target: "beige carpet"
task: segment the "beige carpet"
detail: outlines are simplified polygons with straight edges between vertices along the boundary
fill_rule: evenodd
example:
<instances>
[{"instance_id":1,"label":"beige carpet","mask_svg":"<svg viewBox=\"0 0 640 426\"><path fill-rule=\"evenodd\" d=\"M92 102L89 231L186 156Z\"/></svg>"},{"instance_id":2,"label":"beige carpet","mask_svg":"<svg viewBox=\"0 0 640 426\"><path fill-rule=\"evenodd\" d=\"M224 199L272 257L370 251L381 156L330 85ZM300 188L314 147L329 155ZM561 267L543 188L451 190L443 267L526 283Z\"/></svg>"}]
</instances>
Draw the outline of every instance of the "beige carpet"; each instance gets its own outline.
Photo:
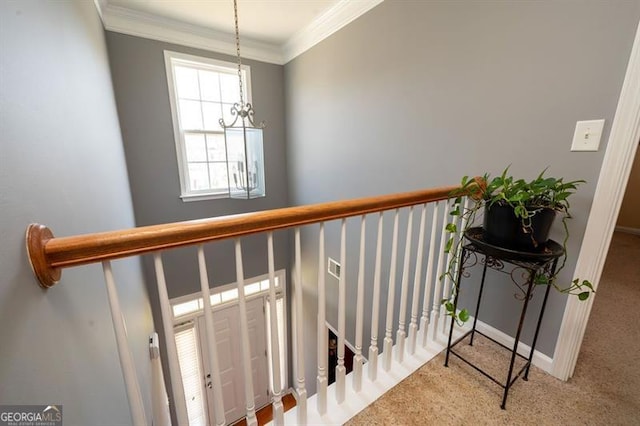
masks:
<instances>
[{"instance_id":1,"label":"beige carpet","mask_svg":"<svg viewBox=\"0 0 640 426\"><path fill-rule=\"evenodd\" d=\"M569 382L562 382L532 366L528 382L518 380L510 390L506 411L499 408L503 392L500 387L455 358L451 359L449 369L443 366L444 354L439 355L351 420L348 425L467 425L640 425L640 296L640 236L616 233L611 247L574 376ZM478 339L471 350L474 356L479 356L497 368L507 363L509 354L504 351L497 351L483 339ZM468 345L460 344L460 351L469 349Z\"/></svg>"}]
</instances>

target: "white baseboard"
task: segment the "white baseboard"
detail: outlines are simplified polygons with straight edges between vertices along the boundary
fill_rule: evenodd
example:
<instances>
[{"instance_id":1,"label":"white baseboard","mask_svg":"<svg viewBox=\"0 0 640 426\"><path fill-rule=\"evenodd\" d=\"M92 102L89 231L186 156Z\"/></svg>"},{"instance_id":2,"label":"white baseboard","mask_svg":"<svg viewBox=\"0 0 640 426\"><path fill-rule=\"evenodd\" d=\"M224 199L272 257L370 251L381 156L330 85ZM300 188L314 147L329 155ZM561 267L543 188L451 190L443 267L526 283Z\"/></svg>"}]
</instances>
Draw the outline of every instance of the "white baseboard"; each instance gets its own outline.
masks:
<instances>
[{"instance_id":1,"label":"white baseboard","mask_svg":"<svg viewBox=\"0 0 640 426\"><path fill-rule=\"evenodd\" d=\"M513 347L514 342L514 338L491 326L479 320L478 319L476 329L502 344L508 347ZM532 364L546 372L551 374L553 359L535 349L532 360ZM517 350L520 355L525 356L529 355L531 347L521 342L520 342ZM472 326L473 317L467 323Z\"/></svg>"},{"instance_id":2,"label":"white baseboard","mask_svg":"<svg viewBox=\"0 0 640 426\"><path fill-rule=\"evenodd\" d=\"M627 233L631 234L640 235L640 229L637 228L620 226L616 226L615 229L615 231Z\"/></svg>"}]
</instances>

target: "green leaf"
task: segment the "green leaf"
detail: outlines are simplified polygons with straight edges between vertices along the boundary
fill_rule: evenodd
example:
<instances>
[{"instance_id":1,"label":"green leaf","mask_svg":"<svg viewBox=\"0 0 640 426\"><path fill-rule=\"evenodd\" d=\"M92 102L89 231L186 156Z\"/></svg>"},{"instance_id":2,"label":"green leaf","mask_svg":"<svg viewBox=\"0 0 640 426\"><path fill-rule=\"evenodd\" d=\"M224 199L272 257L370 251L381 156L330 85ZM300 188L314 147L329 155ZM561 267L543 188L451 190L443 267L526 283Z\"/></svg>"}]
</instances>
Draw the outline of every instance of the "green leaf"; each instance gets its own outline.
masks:
<instances>
[{"instance_id":1,"label":"green leaf","mask_svg":"<svg viewBox=\"0 0 640 426\"><path fill-rule=\"evenodd\" d=\"M450 215L454 216L458 216L460 215L460 211L459 207L456 207L456 209L449 212Z\"/></svg>"},{"instance_id":2,"label":"green leaf","mask_svg":"<svg viewBox=\"0 0 640 426\"><path fill-rule=\"evenodd\" d=\"M448 254L449 253L450 253L454 240L453 238L450 238L447 242L444 252Z\"/></svg>"},{"instance_id":3,"label":"green leaf","mask_svg":"<svg viewBox=\"0 0 640 426\"><path fill-rule=\"evenodd\" d=\"M446 225L445 229L450 233L456 233L457 231L457 227L455 223L450 223Z\"/></svg>"},{"instance_id":4,"label":"green leaf","mask_svg":"<svg viewBox=\"0 0 640 426\"><path fill-rule=\"evenodd\" d=\"M469 320L470 316L468 311L466 310L468 309L462 309L458 315L459 320L463 322L465 322Z\"/></svg>"},{"instance_id":5,"label":"green leaf","mask_svg":"<svg viewBox=\"0 0 640 426\"><path fill-rule=\"evenodd\" d=\"M586 280L583 280L582 285L594 291L593 286L590 281Z\"/></svg>"},{"instance_id":6,"label":"green leaf","mask_svg":"<svg viewBox=\"0 0 640 426\"><path fill-rule=\"evenodd\" d=\"M583 301L589 298L590 292L586 291L578 294L578 296L579 300Z\"/></svg>"},{"instance_id":7,"label":"green leaf","mask_svg":"<svg viewBox=\"0 0 640 426\"><path fill-rule=\"evenodd\" d=\"M544 285L549 284L549 280L547 276L545 275L536 275L534 280L535 284L540 285Z\"/></svg>"},{"instance_id":8,"label":"green leaf","mask_svg":"<svg viewBox=\"0 0 640 426\"><path fill-rule=\"evenodd\" d=\"M454 304L450 302L446 302L448 303L445 303L445 307L448 312L453 312L455 308L454 309Z\"/></svg>"}]
</instances>

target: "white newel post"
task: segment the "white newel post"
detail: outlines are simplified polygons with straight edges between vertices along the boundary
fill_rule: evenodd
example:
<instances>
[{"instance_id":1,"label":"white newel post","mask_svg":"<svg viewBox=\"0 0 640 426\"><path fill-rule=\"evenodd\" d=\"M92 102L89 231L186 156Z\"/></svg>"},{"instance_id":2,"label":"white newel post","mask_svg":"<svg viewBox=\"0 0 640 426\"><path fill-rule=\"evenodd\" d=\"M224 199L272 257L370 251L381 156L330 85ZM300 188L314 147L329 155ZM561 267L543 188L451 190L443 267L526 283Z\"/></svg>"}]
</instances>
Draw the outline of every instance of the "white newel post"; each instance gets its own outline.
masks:
<instances>
[{"instance_id":1,"label":"white newel post","mask_svg":"<svg viewBox=\"0 0 640 426\"><path fill-rule=\"evenodd\" d=\"M197 249L201 289L203 297L203 309L205 321L205 339L208 351L208 359L204 361L208 367L211 377L213 388L214 405L215 415L215 424L218 426L224 426L226 423L219 364L216 341L216 334L210 300L210 292L208 275L203 245L198 245ZM213 418L208 421L212 422Z\"/></svg>"},{"instance_id":2,"label":"white newel post","mask_svg":"<svg viewBox=\"0 0 640 426\"><path fill-rule=\"evenodd\" d=\"M269 284L269 301L270 331L271 329L270 338L272 367L273 377L273 419L274 425L279 426L284 424L284 409L282 401L282 391L280 361L279 336L277 314L277 305L275 281L275 267L273 241L273 232L267 233L268 241L268 262Z\"/></svg>"},{"instance_id":3,"label":"white newel post","mask_svg":"<svg viewBox=\"0 0 640 426\"><path fill-rule=\"evenodd\" d=\"M392 337L393 317L395 293L396 272L397 260L398 230L399 212L398 208L395 211L392 246L390 270L389 277L388 294L385 329L385 334L383 350L383 368L385 371L389 371L391 367L393 342Z\"/></svg>"},{"instance_id":4,"label":"white newel post","mask_svg":"<svg viewBox=\"0 0 640 426\"><path fill-rule=\"evenodd\" d=\"M244 370L245 398L246 408L246 421L248 426L257 426L254 395L251 359L247 316L246 303L244 289L245 284L244 280L243 261L240 239L235 239L236 278L238 294L238 299L242 355Z\"/></svg>"},{"instance_id":5,"label":"white newel post","mask_svg":"<svg viewBox=\"0 0 640 426\"><path fill-rule=\"evenodd\" d=\"M424 245L424 237L426 214L427 205L423 204L421 211L418 244L416 258L416 264L414 276L411 313L411 319L409 327L408 349L408 353L412 355L415 353L418 327L418 314L420 294L421 284L421 279L422 261Z\"/></svg>"},{"instance_id":6,"label":"white newel post","mask_svg":"<svg viewBox=\"0 0 640 426\"><path fill-rule=\"evenodd\" d=\"M317 377L317 409L320 415L326 414L327 410L327 353L328 355L327 341L328 337L326 325L326 308L325 275L325 241L324 222L320 223L319 238L318 278L318 300L317 341L317 362L318 366Z\"/></svg>"},{"instance_id":7,"label":"white newel post","mask_svg":"<svg viewBox=\"0 0 640 426\"><path fill-rule=\"evenodd\" d=\"M111 265L109 261L102 262L108 297L111 314L120 362L125 384L132 420L135 426L146 426L146 421L144 407L141 393L136 373L134 360L130 349L128 343L125 323L121 309Z\"/></svg>"},{"instance_id":8,"label":"white newel post","mask_svg":"<svg viewBox=\"0 0 640 426\"><path fill-rule=\"evenodd\" d=\"M173 325L173 316L168 296L163 265L160 253L154 253L154 262L161 312L165 342L167 350L167 358L169 365L169 371L171 380L173 396L173 403L175 408L178 424L183 425L188 425L188 417L185 397L174 332Z\"/></svg>"},{"instance_id":9,"label":"white newel post","mask_svg":"<svg viewBox=\"0 0 640 426\"><path fill-rule=\"evenodd\" d=\"M357 290L356 313L356 328L355 332L356 336L353 372L353 389L357 392L361 391L362 383L362 378L363 360L362 351L364 304L364 290L365 268L365 253L366 215L361 217L360 244L358 276Z\"/></svg>"},{"instance_id":10,"label":"white newel post","mask_svg":"<svg viewBox=\"0 0 640 426\"><path fill-rule=\"evenodd\" d=\"M380 314L379 309L381 274L382 233L383 231L383 213L379 213L377 239L374 272L374 278L371 323L371 338L369 350L368 371L368 376L371 381L376 381L377 377L378 345L377 346L379 317Z\"/></svg>"},{"instance_id":11,"label":"white newel post","mask_svg":"<svg viewBox=\"0 0 640 426\"><path fill-rule=\"evenodd\" d=\"M403 363L405 349L406 327L407 303L409 274L411 255L414 207L410 206L406 235L401 285L401 290L399 316L399 323L396 335L396 358L399 363Z\"/></svg>"}]
</instances>

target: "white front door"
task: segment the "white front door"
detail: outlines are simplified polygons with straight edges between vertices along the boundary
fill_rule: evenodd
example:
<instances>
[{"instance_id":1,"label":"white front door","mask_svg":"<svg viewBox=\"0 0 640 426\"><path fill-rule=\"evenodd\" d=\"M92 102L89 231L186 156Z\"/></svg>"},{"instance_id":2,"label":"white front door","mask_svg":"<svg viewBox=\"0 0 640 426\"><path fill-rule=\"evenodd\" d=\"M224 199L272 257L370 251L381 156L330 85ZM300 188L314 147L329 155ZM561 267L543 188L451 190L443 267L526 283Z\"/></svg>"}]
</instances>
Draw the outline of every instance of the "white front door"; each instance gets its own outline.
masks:
<instances>
[{"instance_id":1,"label":"white front door","mask_svg":"<svg viewBox=\"0 0 640 426\"><path fill-rule=\"evenodd\" d=\"M213 316L216 334L216 340L220 369L226 423L232 423L246 415L244 379L244 367L242 361L242 352L240 330L239 306L237 304L214 311ZM267 358L266 353L266 326L263 298L257 298L246 302L250 348L255 407L259 408L269 403ZM204 340L205 327L204 318L200 316L199 320L203 365L207 366L207 346ZM207 405L210 424L214 423L214 414L213 393L211 388L206 387ZM205 378L211 373L205 366L204 373ZM209 382L210 378L204 381Z\"/></svg>"}]
</instances>

